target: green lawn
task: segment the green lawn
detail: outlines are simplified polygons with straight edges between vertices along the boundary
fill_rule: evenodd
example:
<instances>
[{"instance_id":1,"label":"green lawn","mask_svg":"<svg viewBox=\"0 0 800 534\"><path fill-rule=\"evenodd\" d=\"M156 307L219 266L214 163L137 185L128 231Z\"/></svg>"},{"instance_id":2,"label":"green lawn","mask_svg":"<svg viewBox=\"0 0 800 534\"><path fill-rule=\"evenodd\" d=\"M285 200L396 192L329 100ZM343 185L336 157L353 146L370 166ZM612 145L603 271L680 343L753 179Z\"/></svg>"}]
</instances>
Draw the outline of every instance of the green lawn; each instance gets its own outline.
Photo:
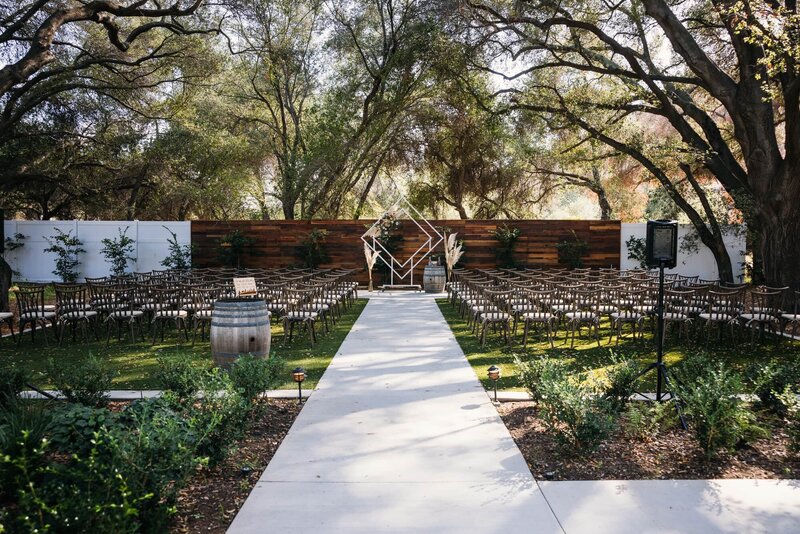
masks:
<instances>
[{"instance_id":1,"label":"green lawn","mask_svg":"<svg viewBox=\"0 0 800 534\"><path fill-rule=\"evenodd\" d=\"M625 329L628 340L623 337L618 346L608 345L609 325L606 321L601 327L600 334L601 347L597 346L595 339L587 335L585 327L581 339L576 337L575 347L571 350L563 331L558 332L555 342L555 348L551 349L545 335L538 333L529 337L527 349L523 349L521 344L522 330L520 326L516 340L510 347L505 345L500 334L487 332L486 344L482 348L478 338L458 315L458 309L451 307L447 299L436 299L439 307L476 374L487 389L494 387L485 372L489 366L498 365L502 370L502 377L498 382L498 389L522 391L522 386L517 377L513 354L517 354L524 360L536 357L558 358L565 361L577 372L586 370L603 374L612 363L612 351L621 357L634 358L643 364L653 362L656 357L653 336L648 333L644 339L631 340L627 325ZM710 343L706 344L704 336L700 342L678 339L676 334L670 334L665 344L665 361L668 366L675 364L688 355L698 353L707 354L709 359L720 360L742 371L752 362L772 358L797 358L800 353L800 344L786 340L778 346L770 337L760 343L751 344L749 338L743 339L739 336L737 344L732 344L728 332L720 343L713 334ZM639 384L642 391L655 391L654 373L650 375Z\"/></svg>"},{"instance_id":2,"label":"green lawn","mask_svg":"<svg viewBox=\"0 0 800 534\"><path fill-rule=\"evenodd\" d=\"M199 337L196 345L192 348L189 343L177 344L177 335L168 329L164 343L157 342L155 346L151 346L149 336L145 342L130 343L125 336L120 343L114 337L107 348L104 341L91 343L73 342L68 336L60 348L49 331L49 347L45 345L38 332L35 343L31 342L29 333L15 346L9 337L0 340L0 365L4 366L13 362L34 372L37 386L50 387L46 373L48 359L65 362L77 362L92 353L119 373L113 382L116 389L158 389L152 375L158 364L158 358L176 358L188 355L201 364L211 364L210 345L208 341L200 342ZM329 334L319 336L317 344L312 348L307 335L296 337L288 346L282 346L283 328L279 325L272 325L272 352L286 360L289 370L300 365L307 370L306 388L314 388L354 323L366 305L367 300L359 299L343 316ZM287 371L286 381L280 388L296 388Z\"/></svg>"}]
</instances>

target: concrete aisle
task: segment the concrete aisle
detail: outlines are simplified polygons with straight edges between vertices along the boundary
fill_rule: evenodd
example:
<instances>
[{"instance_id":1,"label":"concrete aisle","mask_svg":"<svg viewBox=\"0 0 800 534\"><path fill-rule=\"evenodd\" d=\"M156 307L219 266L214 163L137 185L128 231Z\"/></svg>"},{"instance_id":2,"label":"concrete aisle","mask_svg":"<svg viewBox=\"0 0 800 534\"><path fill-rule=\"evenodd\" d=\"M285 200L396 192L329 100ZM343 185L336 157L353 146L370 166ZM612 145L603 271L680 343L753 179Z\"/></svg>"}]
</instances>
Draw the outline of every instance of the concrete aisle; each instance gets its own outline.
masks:
<instances>
[{"instance_id":1,"label":"concrete aisle","mask_svg":"<svg viewBox=\"0 0 800 534\"><path fill-rule=\"evenodd\" d=\"M372 298L228 531L232 533L429 532L529 532L546 533L562 531L522 457L432 299L423 294L380 294Z\"/></svg>"},{"instance_id":2,"label":"concrete aisle","mask_svg":"<svg viewBox=\"0 0 800 534\"><path fill-rule=\"evenodd\" d=\"M800 533L800 485L797 480L595 481L536 482L430 296L419 294L375 294L341 347L310 399L230 528L230 533L359 533L363 532L509 533L663 534L668 533Z\"/></svg>"}]
</instances>

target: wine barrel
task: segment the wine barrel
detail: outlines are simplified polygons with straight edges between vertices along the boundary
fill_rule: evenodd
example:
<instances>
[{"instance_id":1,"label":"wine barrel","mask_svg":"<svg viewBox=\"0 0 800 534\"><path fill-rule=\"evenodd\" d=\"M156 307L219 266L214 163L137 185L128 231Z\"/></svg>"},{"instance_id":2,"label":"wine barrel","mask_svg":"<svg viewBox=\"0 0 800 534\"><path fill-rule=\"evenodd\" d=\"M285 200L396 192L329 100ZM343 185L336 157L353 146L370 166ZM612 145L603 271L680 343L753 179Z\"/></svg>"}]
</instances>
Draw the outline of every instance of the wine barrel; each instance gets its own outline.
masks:
<instances>
[{"instance_id":1,"label":"wine barrel","mask_svg":"<svg viewBox=\"0 0 800 534\"><path fill-rule=\"evenodd\" d=\"M430 263L425 266L423 273L423 286L426 293L440 293L445 290L446 276L446 270L444 266Z\"/></svg>"},{"instance_id":2,"label":"wine barrel","mask_svg":"<svg viewBox=\"0 0 800 534\"><path fill-rule=\"evenodd\" d=\"M213 360L217 366L227 369L242 355L250 354L257 357L266 359L269 355L271 341L270 314L264 301L260 299L246 298L227 298L217 300L213 308L210 330L210 341Z\"/></svg>"}]
</instances>

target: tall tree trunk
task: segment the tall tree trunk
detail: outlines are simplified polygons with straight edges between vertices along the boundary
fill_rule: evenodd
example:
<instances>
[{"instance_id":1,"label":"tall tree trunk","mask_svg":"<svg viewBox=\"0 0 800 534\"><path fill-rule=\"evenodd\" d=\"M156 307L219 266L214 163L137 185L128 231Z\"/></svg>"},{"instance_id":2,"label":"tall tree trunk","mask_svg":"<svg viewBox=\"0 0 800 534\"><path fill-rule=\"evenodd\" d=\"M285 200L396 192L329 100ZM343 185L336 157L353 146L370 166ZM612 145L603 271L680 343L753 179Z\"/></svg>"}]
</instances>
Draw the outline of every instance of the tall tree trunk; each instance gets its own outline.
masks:
<instances>
[{"instance_id":1,"label":"tall tree trunk","mask_svg":"<svg viewBox=\"0 0 800 534\"><path fill-rule=\"evenodd\" d=\"M765 203L757 211L757 228L755 229L756 243L762 264L763 283L773 287L780 287L787 286L800 290L800 199L788 199L780 205L776 206Z\"/></svg>"}]
</instances>

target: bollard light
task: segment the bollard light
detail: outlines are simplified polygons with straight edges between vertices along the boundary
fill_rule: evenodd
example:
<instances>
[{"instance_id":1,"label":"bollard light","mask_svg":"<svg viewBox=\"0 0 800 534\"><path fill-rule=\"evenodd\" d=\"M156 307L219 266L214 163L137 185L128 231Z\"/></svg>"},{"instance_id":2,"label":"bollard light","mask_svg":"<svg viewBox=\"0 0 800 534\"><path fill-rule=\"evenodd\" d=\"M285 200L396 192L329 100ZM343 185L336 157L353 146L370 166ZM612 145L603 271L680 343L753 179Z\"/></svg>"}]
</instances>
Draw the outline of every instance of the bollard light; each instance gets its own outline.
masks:
<instances>
[{"instance_id":1,"label":"bollard light","mask_svg":"<svg viewBox=\"0 0 800 534\"><path fill-rule=\"evenodd\" d=\"M494 404L497 405L499 404L497 396L497 383L501 376L501 368L495 365L491 365L487 370L487 374L489 378L493 381L494 385Z\"/></svg>"},{"instance_id":2,"label":"bollard light","mask_svg":"<svg viewBox=\"0 0 800 534\"><path fill-rule=\"evenodd\" d=\"M306 377L306 371L301 367L296 367L292 372L292 377L294 381L298 383L298 404L302 404L302 383Z\"/></svg>"}]
</instances>

